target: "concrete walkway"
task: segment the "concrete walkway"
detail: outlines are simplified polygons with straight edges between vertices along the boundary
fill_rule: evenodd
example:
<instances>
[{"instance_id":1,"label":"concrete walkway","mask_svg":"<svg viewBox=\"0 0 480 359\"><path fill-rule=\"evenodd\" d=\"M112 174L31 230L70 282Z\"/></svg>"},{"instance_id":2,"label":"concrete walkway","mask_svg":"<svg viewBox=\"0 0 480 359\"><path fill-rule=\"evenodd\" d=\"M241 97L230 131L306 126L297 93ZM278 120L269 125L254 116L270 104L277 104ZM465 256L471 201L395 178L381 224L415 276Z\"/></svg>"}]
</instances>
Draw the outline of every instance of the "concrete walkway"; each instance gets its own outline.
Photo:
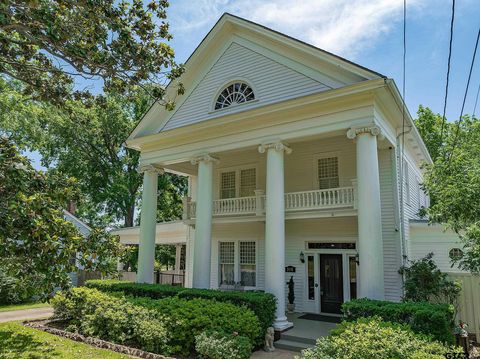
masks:
<instances>
[{"instance_id":1,"label":"concrete walkway","mask_svg":"<svg viewBox=\"0 0 480 359\"><path fill-rule=\"evenodd\" d=\"M277 349L273 352L268 352L268 353L262 350L257 351L253 353L250 359L294 359L295 354L296 355L300 356L300 353L281 349Z\"/></svg>"},{"instance_id":2,"label":"concrete walkway","mask_svg":"<svg viewBox=\"0 0 480 359\"><path fill-rule=\"evenodd\" d=\"M17 321L31 319L38 319L47 318L53 315L53 308L49 307L45 307L41 308L37 308L19 310L0 312L0 323L2 322Z\"/></svg>"}]
</instances>

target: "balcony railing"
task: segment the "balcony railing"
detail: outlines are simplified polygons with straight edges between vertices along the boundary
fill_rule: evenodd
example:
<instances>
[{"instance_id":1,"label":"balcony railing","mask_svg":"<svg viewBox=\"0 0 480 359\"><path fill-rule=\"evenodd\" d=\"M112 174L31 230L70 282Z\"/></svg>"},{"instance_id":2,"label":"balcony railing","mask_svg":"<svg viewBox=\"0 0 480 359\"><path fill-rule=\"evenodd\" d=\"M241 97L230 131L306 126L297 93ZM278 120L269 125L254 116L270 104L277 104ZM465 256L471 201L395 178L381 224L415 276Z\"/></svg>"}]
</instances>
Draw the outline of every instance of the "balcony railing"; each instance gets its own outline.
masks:
<instances>
[{"instance_id":1,"label":"balcony railing","mask_svg":"<svg viewBox=\"0 0 480 359\"><path fill-rule=\"evenodd\" d=\"M285 193L285 212L306 211L329 209L341 209L356 208L356 185L353 186L319 190ZM262 190L256 190L254 196L213 200L213 216L232 216L255 215L260 216L265 214L265 200L266 196ZM196 203L192 201L191 202L188 197L184 199L184 213L183 218L188 219L195 218L196 214Z\"/></svg>"}]
</instances>

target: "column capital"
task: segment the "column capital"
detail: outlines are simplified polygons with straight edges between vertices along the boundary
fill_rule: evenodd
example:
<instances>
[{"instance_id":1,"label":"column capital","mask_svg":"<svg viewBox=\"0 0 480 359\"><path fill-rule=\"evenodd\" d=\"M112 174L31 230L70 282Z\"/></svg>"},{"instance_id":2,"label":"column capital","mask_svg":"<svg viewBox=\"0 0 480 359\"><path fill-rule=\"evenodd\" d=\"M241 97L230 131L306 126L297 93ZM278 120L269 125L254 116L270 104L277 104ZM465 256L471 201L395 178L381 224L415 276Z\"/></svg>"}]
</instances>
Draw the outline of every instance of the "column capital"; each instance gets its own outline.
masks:
<instances>
[{"instance_id":1,"label":"column capital","mask_svg":"<svg viewBox=\"0 0 480 359\"><path fill-rule=\"evenodd\" d=\"M350 128L347 132L347 138L354 140L358 135L362 134L367 133L371 134L373 136L377 136L381 135L381 128L375 125L371 126L362 127L356 128Z\"/></svg>"},{"instance_id":2,"label":"column capital","mask_svg":"<svg viewBox=\"0 0 480 359\"><path fill-rule=\"evenodd\" d=\"M162 174L165 172L163 168L163 167L160 166L156 164L148 164L144 165L140 165L138 169L139 174L140 173L149 172L155 172L158 174Z\"/></svg>"},{"instance_id":3,"label":"column capital","mask_svg":"<svg viewBox=\"0 0 480 359\"><path fill-rule=\"evenodd\" d=\"M281 151L285 151L286 154L288 154L292 153L292 149L290 147L283 143L279 141L279 142L268 143L266 144L261 144L258 148L259 153L266 153L264 152L268 149L273 149L279 152Z\"/></svg>"},{"instance_id":4,"label":"column capital","mask_svg":"<svg viewBox=\"0 0 480 359\"><path fill-rule=\"evenodd\" d=\"M200 162L207 162L218 163L219 161L217 158L212 156L208 154L202 154L204 155L197 156L191 159L190 161L192 165L196 165Z\"/></svg>"}]
</instances>

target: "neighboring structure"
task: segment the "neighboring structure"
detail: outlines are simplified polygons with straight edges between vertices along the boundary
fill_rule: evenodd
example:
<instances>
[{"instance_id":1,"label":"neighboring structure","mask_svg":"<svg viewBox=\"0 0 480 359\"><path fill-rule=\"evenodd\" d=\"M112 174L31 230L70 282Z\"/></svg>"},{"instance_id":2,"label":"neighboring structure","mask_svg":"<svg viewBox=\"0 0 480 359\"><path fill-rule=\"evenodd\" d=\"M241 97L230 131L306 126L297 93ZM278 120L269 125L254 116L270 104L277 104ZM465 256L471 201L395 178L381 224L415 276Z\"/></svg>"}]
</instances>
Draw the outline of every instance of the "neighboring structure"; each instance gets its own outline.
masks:
<instances>
[{"instance_id":1,"label":"neighboring structure","mask_svg":"<svg viewBox=\"0 0 480 359\"><path fill-rule=\"evenodd\" d=\"M409 220L416 219L420 207L429 204L420 188L422 163L432 162L393 81L382 75L324 51L241 18L224 14L187 61L185 73L180 80L186 88L185 95L175 97L177 81L167 86L167 98L175 98L176 110L168 111L159 104L154 104L127 140L127 146L141 151L140 167L144 174L141 219L138 282L153 282L153 250L156 240L157 175L166 171L189 177L189 193L184 202L188 269L192 276L191 286L200 288L263 289L279 298L274 329L283 330L291 326L285 317L286 282L292 275L295 283L296 311L332 314L339 313L341 304L355 297L400 300L402 296L402 282L398 271L406 255L405 241L410 237ZM402 152L399 145L404 142L406 146Z\"/></svg>"}]
</instances>

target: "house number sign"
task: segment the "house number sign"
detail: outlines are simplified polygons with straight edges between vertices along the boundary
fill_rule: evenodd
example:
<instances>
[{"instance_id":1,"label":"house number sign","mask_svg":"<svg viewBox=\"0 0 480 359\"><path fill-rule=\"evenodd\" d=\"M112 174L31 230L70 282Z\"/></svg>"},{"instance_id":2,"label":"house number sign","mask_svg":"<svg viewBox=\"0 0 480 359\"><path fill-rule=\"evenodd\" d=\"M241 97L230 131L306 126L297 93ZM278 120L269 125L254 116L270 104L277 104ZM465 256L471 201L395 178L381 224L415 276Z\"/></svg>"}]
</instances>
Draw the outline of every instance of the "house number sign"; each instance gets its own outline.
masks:
<instances>
[{"instance_id":1,"label":"house number sign","mask_svg":"<svg viewBox=\"0 0 480 359\"><path fill-rule=\"evenodd\" d=\"M294 273L296 272L296 267L292 266L286 266L285 268L285 272Z\"/></svg>"}]
</instances>

